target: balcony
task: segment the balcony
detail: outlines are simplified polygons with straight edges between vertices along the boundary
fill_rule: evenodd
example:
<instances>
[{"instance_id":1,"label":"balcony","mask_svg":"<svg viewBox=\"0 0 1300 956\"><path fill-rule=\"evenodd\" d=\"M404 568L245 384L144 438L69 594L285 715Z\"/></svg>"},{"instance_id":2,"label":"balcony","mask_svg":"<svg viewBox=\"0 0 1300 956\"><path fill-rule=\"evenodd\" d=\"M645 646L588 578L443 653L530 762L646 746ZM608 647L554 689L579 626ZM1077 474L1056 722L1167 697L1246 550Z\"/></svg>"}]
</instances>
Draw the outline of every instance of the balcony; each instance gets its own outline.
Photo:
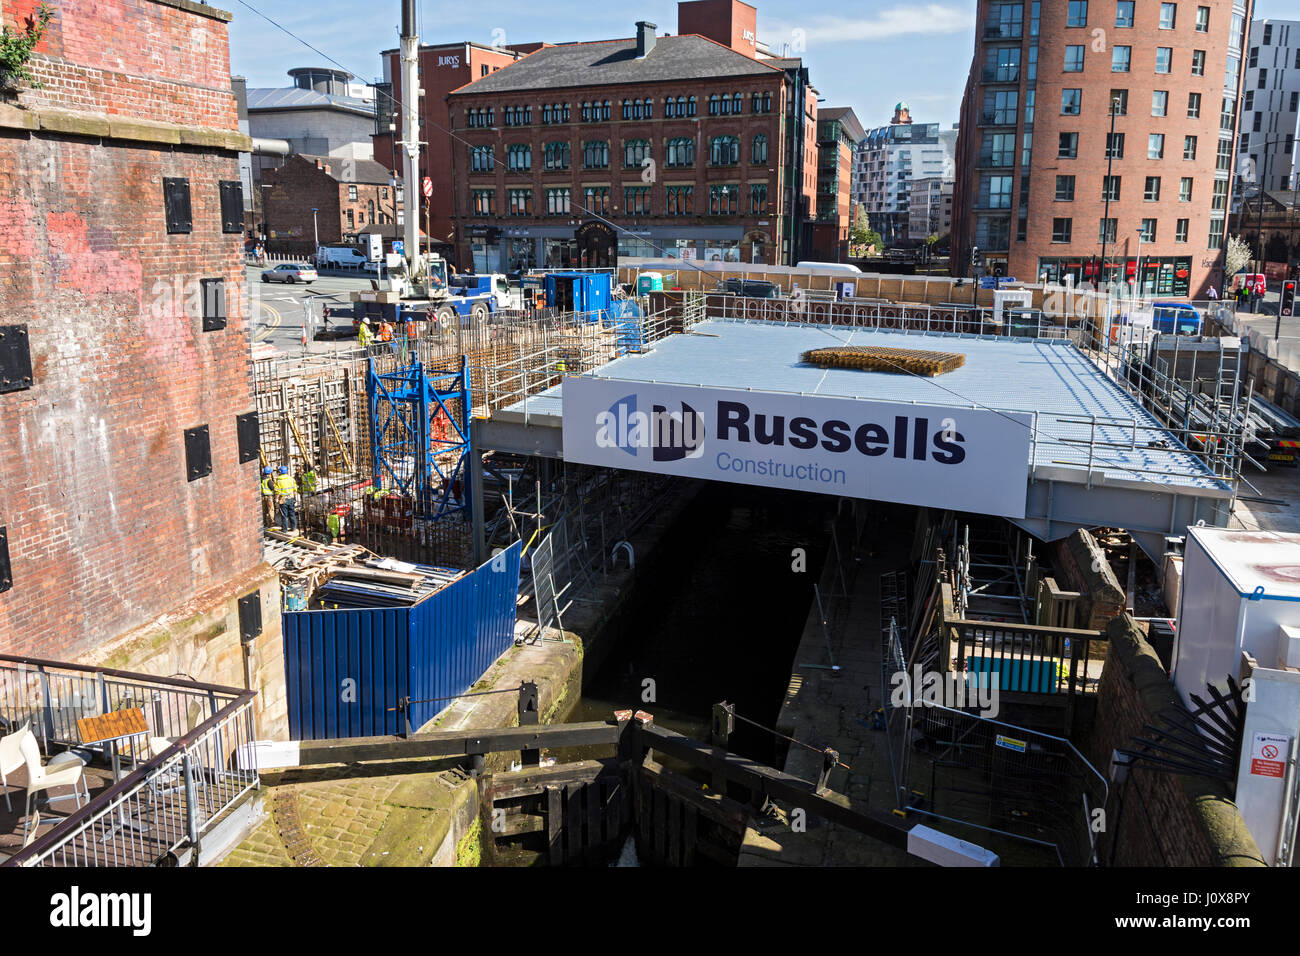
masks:
<instances>
[{"instance_id":1,"label":"balcony","mask_svg":"<svg viewBox=\"0 0 1300 956\"><path fill-rule=\"evenodd\" d=\"M986 24L983 33L984 40L1009 39L1021 39L1023 29L1021 24Z\"/></svg>"},{"instance_id":2,"label":"balcony","mask_svg":"<svg viewBox=\"0 0 1300 956\"><path fill-rule=\"evenodd\" d=\"M6 775L12 810L0 805L0 866L146 866L173 863L186 856L258 788L257 768L240 766L235 754L254 739L253 692L196 682L0 654L0 736L30 730L40 751L39 762L49 771L48 757L62 761L61 767L80 767L80 782L35 792L32 819L25 820L30 764ZM95 742L103 737L83 737L94 724L87 717L134 722L140 729L111 743ZM68 799L83 785L90 799ZM54 797L58 809L47 809L46 797Z\"/></svg>"},{"instance_id":3,"label":"balcony","mask_svg":"<svg viewBox=\"0 0 1300 956\"><path fill-rule=\"evenodd\" d=\"M987 67L982 70L981 78L983 83L990 84L1018 84L1020 79L1020 67Z\"/></svg>"},{"instance_id":4,"label":"balcony","mask_svg":"<svg viewBox=\"0 0 1300 956\"><path fill-rule=\"evenodd\" d=\"M982 170L987 169L1005 169L1014 168L1016 150L995 151L981 152L978 156L976 162L976 169Z\"/></svg>"},{"instance_id":5,"label":"balcony","mask_svg":"<svg viewBox=\"0 0 1300 956\"><path fill-rule=\"evenodd\" d=\"M1013 127L1017 125L1018 110L999 110L997 111L984 111L980 113L977 125L981 127L1004 126Z\"/></svg>"}]
</instances>

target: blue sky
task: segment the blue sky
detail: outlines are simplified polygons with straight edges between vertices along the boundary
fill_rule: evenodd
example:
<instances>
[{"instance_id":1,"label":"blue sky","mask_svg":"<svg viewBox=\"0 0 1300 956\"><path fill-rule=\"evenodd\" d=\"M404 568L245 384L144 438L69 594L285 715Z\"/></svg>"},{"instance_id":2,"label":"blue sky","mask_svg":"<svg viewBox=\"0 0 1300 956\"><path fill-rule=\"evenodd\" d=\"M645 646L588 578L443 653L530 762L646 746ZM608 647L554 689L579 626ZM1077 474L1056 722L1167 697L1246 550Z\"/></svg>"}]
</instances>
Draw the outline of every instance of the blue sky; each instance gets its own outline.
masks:
<instances>
[{"instance_id":1,"label":"blue sky","mask_svg":"<svg viewBox=\"0 0 1300 956\"><path fill-rule=\"evenodd\" d=\"M888 123L895 102L907 100L915 122L955 123L973 48L974 0L849 0L752 0L758 8L758 38L772 46L802 42L814 84L830 106L851 106L867 128ZM288 68L321 64L324 58L285 35L252 11L258 10L360 77L371 81L380 73L379 51L396 47L401 0L215 0L235 15L231 27L231 71L247 78L250 86L286 86ZM417 0L422 42L492 41L503 36L505 43L582 41L634 35L636 19L657 22L660 33L676 33L676 0L637 0L630 4L601 4L586 0L478 0L456 3ZM1255 18L1295 16L1293 0L1257 0Z\"/></svg>"}]
</instances>

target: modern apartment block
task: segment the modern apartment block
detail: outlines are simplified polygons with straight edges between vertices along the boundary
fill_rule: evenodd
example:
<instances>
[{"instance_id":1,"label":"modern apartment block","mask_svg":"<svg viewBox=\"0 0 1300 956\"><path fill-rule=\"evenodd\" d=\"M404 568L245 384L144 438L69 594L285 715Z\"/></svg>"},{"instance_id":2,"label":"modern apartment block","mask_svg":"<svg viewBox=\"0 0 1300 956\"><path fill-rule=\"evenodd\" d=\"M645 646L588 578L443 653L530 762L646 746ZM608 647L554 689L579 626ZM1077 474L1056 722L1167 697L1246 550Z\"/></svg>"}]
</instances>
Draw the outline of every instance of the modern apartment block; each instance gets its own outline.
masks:
<instances>
[{"instance_id":1,"label":"modern apartment block","mask_svg":"<svg viewBox=\"0 0 1300 956\"><path fill-rule=\"evenodd\" d=\"M865 133L853 110L846 107L824 108L818 110L818 166L816 212L812 254L818 261L844 261L847 257L853 211L852 192L852 174L857 145Z\"/></svg>"},{"instance_id":2,"label":"modern apartment block","mask_svg":"<svg viewBox=\"0 0 1300 956\"><path fill-rule=\"evenodd\" d=\"M1228 209L1250 0L1072 0L1056 3L980 0L974 54L963 102L954 203L952 263L957 276L976 270L1028 279L1135 282L1141 257L1140 289L1147 294L1199 297L1212 282L1218 286Z\"/></svg>"},{"instance_id":3,"label":"modern apartment block","mask_svg":"<svg viewBox=\"0 0 1300 956\"><path fill-rule=\"evenodd\" d=\"M872 227L878 231L887 245L909 238L910 202L912 185L915 180L934 178L951 181L954 176L954 158L957 136L956 130L941 130L938 123L918 124L913 122L908 104L901 102L896 105L890 125L868 130L859 145L855 159L855 178L854 204L866 206Z\"/></svg>"},{"instance_id":4,"label":"modern apartment block","mask_svg":"<svg viewBox=\"0 0 1300 956\"><path fill-rule=\"evenodd\" d=\"M950 232L952 219L953 182L939 177L928 177L913 181L910 194L908 234L911 238L942 237Z\"/></svg>"},{"instance_id":5,"label":"modern apartment block","mask_svg":"<svg viewBox=\"0 0 1300 956\"><path fill-rule=\"evenodd\" d=\"M808 250L817 182L816 92L800 59L767 57L754 39L756 10L736 0L699 0L679 6L681 27L709 32L658 37L655 24L640 22L634 38L547 46L449 95L456 260L479 270L608 265L621 255L775 263L794 262Z\"/></svg>"},{"instance_id":6,"label":"modern apartment block","mask_svg":"<svg viewBox=\"0 0 1300 956\"><path fill-rule=\"evenodd\" d=\"M1253 193L1257 190L1285 190L1297 188L1294 158L1300 109L1300 21L1256 20L1251 23L1243 92L1239 149L1241 156L1249 161L1242 173L1244 191Z\"/></svg>"}]
</instances>

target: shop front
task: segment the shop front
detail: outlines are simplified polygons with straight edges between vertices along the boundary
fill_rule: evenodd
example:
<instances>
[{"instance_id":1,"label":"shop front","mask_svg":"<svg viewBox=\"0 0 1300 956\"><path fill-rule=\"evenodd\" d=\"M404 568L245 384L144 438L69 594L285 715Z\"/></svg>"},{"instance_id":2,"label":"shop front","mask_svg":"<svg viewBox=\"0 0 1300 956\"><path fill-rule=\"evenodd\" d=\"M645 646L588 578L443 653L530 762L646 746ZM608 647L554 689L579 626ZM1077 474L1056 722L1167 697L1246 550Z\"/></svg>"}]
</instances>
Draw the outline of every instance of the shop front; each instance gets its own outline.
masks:
<instances>
[{"instance_id":1,"label":"shop front","mask_svg":"<svg viewBox=\"0 0 1300 956\"><path fill-rule=\"evenodd\" d=\"M1117 293L1176 298L1186 298L1190 295L1191 257L1150 257L1142 256L1140 277L1137 258L1110 258L1103 264L1099 258L1040 258L1038 276L1049 283L1064 283L1117 286Z\"/></svg>"}]
</instances>

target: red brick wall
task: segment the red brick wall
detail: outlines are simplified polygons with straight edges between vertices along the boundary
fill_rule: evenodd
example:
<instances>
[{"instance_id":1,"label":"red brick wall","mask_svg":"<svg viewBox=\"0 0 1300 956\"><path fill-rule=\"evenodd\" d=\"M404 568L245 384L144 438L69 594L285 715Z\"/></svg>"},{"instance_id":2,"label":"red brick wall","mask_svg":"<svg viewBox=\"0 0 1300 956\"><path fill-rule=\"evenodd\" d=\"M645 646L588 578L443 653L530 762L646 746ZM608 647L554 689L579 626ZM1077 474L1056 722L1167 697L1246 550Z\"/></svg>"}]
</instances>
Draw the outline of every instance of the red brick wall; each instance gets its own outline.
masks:
<instances>
[{"instance_id":1,"label":"red brick wall","mask_svg":"<svg viewBox=\"0 0 1300 956\"><path fill-rule=\"evenodd\" d=\"M49 3L55 15L28 68L44 88L25 91L22 103L197 126L238 129L237 105L230 87L229 51L226 21L146 0L112 0L93 4L68 0ZM3 5L3 24L22 29L40 0L12 0Z\"/></svg>"},{"instance_id":2,"label":"red brick wall","mask_svg":"<svg viewBox=\"0 0 1300 956\"><path fill-rule=\"evenodd\" d=\"M257 463L237 464L235 416L253 408L240 235L222 233L218 181L239 179L236 154L2 130L0 141L0 321L29 326L34 384L26 390L0 395L0 524L7 527L14 587L0 596L0 649L66 659L185 605L193 596L253 570L260 562ZM230 88L223 21L143 0L104 0L95 4L63 3L49 42L54 55L88 62L80 72L61 60L69 85L23 95L25 105L49 105L235 129L234 111L194 112L194 101ZM166 234L162 177L190 179L193 232ZM228 328L202 333L196 281L225 277ZM204 424L210 428L213 473L194 482L186 481L183 429ZM211 57L196 62L183 50L184 39L207 34ZM6 22L23 11L9 4Z\"/></svg>"},{"instance_id":3,"label":"red brick wall","mask_svg":"<svg viewBox=\"0 0 1300 956\"><path fill-rule=\"evenodd\" d=\"M678 4L678 35L698 34L714 40L738 52L751 56L756 55L757 11L755 7L736 0L687 0Z\"/></svg>"}]
</instances>

